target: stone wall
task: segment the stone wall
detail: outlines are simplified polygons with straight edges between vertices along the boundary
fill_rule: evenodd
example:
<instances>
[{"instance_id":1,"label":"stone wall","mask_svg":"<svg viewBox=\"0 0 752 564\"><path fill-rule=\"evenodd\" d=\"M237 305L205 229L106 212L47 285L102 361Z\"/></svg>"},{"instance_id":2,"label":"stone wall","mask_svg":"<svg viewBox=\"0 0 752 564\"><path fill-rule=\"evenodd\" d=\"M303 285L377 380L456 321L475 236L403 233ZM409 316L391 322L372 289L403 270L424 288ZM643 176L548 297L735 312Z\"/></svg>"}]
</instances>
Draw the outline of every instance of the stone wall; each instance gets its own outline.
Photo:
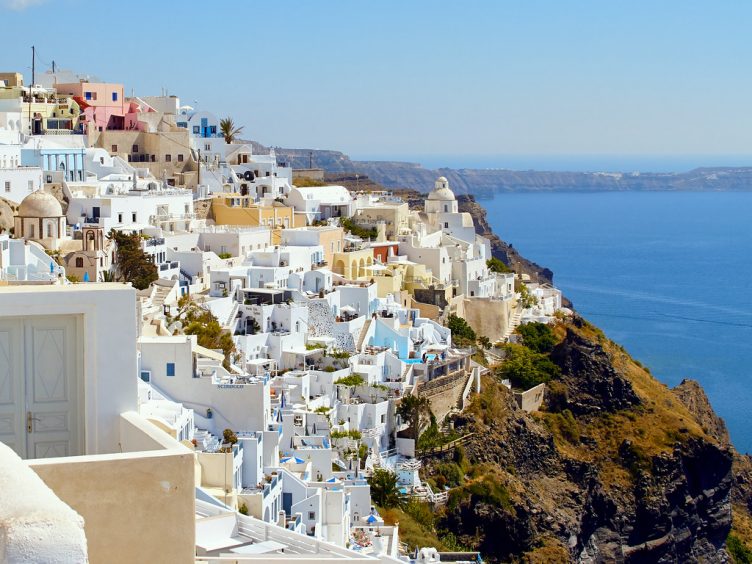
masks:
<instances>
[{"instance_id":1,"label":"stone wall","mask_svg":"<svg viewBox=\"0 0 752 564\"><path fill-rule=\"evenodd\" d=\"M479 336L486 336L493 342L500 340L506 331L509 325L511 317L511 309L513 302L510 300L504 301L487 298L473 298L471 299L464 299L464 318Z\"/></svg>"},{"instance_id":2,"label":"stone wall","mask_svg":"<svg viewBox=\"0 0 752 564\"><path fill-rule=\"evenodd\" d=\"M460 408L463 391L468 380L473 375L463 371L458 371L456 373L440 377L430 381L420 383L417 389L417 395L428 398L433 413L436 418L437 422L441 423L446 416L453 408Z\"/></svg>"}]
</instances>

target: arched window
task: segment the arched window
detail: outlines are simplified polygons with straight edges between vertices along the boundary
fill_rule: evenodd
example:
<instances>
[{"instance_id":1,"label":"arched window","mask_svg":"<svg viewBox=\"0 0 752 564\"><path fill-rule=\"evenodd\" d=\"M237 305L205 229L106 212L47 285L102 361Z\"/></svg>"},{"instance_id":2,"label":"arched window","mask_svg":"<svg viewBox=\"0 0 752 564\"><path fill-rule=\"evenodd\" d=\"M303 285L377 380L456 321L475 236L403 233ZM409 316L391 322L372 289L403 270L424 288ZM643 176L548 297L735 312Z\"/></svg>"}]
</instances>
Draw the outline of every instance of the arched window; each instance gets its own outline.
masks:
<instances>
[{"instance_id":1,"label":"arched window","mask_svg":"<svg viewBox=\"0 0 752 564\"><path fill-rule=\"evenodd\" d=\"M53 227L52 223L47 223L47 236L48 238L52 238L54 236L53 233Z\"/></svg>"},{"instance_id":2,"label":"arched window","mask_svg":"<svg viewBox=\"0 0 752 564\"><path fill-rule=\"evenodd\" d=\"M76 268L83 268L84 264L83 258L81 257L76 257L75 264Z\"/></svg>"}]
</instances>

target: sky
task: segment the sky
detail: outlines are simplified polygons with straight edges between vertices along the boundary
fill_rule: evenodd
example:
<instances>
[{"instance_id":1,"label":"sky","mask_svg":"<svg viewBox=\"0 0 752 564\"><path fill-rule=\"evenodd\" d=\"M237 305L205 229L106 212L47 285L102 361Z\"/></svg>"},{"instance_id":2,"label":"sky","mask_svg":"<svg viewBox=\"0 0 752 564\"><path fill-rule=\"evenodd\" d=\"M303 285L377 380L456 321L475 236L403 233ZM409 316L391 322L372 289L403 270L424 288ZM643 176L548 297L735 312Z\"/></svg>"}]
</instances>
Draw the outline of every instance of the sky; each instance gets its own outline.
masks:
<instances>
[{"instance_id":1,"label":"sky","mask_svg":"<svg viewBox=\"0 0 752 564\"><path fill-rule=\"evenodd\" d=\"M468 162L494 156L609 159L613 156L661 158L748 159L752 165L752 76L747 67L752 55L749 28L752 17L752 2L674 0L590 1L530 0L502 1L382 0L378 2L338 1L168 1L0 0L2 39L0 70L30 73L31 45L38 47L38 71L55 60L58 67L125 84L127 94L154 95L166 88L185 103L231 118L245 127L245 136L273 146L337 149L359 158L421 158L438 164L443 157Z\"/></svg>"}]
</instances>

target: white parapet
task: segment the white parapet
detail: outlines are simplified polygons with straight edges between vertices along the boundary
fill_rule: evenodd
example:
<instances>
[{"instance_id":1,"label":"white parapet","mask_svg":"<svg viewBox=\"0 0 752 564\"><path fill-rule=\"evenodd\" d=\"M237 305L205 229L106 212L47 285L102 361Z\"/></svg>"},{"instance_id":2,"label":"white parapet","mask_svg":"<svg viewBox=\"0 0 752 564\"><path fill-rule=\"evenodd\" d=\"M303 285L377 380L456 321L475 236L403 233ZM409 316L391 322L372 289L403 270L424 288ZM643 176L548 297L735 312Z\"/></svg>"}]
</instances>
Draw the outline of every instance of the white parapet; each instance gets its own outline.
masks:
<instances>
[{"instance_id":1,"label":"white parapet","mask_svg":"<svg viewBox=\"0 0 752 564\"><path fill-rule=\"evenodd\" d=\"M87 549L83 518L57 497L38 475L6 445L0 443L0 526L0 563L41 562L53 564L88 562Z\"/></svg>"}]
</instances>

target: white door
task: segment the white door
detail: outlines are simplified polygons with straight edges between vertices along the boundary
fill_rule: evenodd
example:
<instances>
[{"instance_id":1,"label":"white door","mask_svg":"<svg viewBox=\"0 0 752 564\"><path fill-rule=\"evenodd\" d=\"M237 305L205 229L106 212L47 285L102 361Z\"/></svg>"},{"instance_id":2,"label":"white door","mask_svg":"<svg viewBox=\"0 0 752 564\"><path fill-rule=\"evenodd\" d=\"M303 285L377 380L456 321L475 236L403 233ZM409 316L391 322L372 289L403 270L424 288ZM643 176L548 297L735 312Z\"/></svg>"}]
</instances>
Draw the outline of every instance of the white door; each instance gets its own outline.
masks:
<instances>
[{"instance_id":1,"label":"white door","mask_svg":"<svg viewBox=\"0 0 752 564\"><path fill-rule=\"evenodd\" d=\"M68 456L83 454L82 439L83 435L82 398L82 375L80 369L80 352L76 318L72 316L48 316L37 318L0 320L0 440L12 446L22 458L38 458Z\"/></svg>"},{"instance_id":2,"label":"white door","mask_svg":"<svg viewBox=\"0 0 752 564\"><path fill-rule=\"evenodd\" d=\"M23 324L19 319L0 319L0 440L18 453L20 457L25 457L26 447L25 412L24 362L23 345Z\"/></svg>"}]
</instances>

